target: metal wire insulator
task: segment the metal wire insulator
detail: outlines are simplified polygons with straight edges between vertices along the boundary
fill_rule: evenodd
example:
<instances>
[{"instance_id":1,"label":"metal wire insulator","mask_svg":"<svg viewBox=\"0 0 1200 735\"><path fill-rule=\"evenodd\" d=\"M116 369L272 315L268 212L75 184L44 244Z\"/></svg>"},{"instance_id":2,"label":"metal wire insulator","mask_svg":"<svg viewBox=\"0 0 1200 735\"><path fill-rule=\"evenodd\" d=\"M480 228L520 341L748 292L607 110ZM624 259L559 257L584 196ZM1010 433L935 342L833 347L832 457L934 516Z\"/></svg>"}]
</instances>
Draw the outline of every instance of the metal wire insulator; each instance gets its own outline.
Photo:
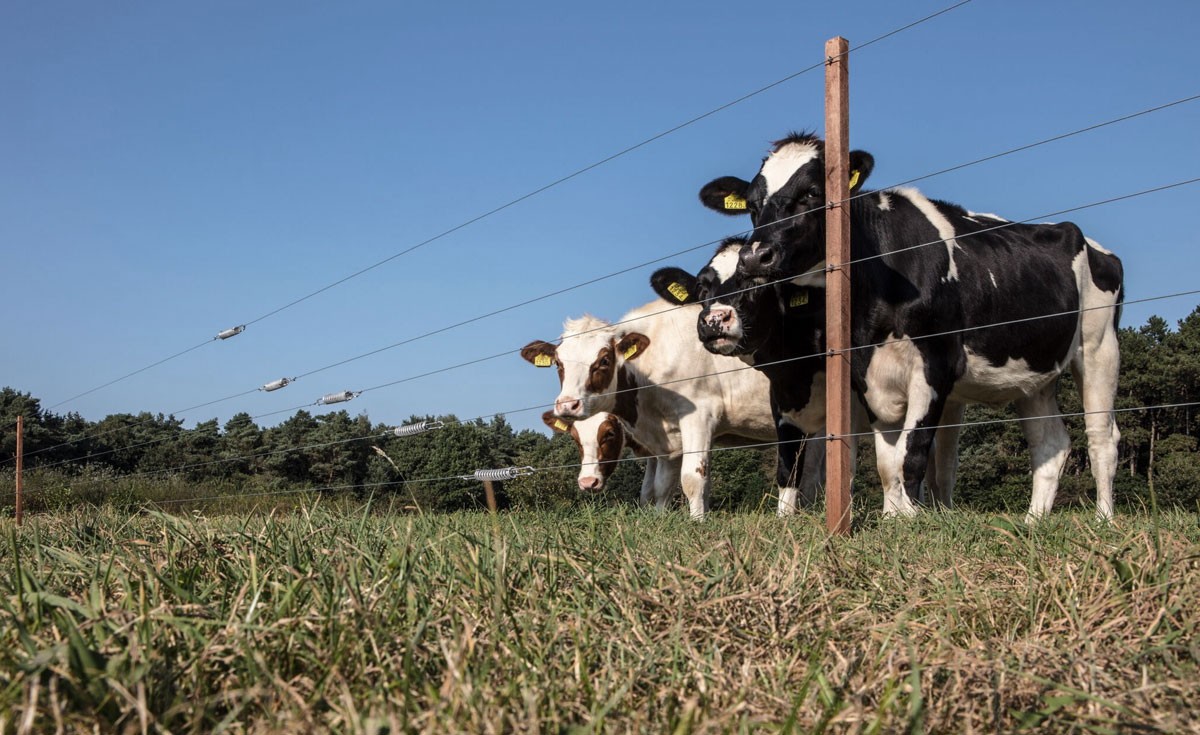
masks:
<instances>
[{"instance_id":1,"label":"metal wire insulator","mask_svg":"<svg viewBox=\"0 0 1200 735\"><path fill-rule=\"evenodd\" d=\"M481 482L492 481L504 481L531 474L534 472L535 468L531 466L524 467L512 467L497 469L484 469L476 470L473 476L470 476L466 479L474 479Z\"/></svg>"},{"instance_id":2,"label":"metal wire insulator","mask_svg":"<svg viewBox=\"0 0 1200 735\"><path fill-rule=\"evenodd\" d=\"M225 340L242 333L246 329L245 325L240 325L222 331L217 334L217 339Z\"/></svg>"},{"instance_id":3,"label":"metal wire insulator","mask_svg":"<svg viewBox=\"0 0 1200 735\"><path fill-rule=\"evenodd\" d=\"M274 391L282 388L290 384L294 380L285 377L268 383L262 386L261 390L268 392Z\"/></svg>"},{"instance_id":4,"label":"metal wire insulator","mask_svg":"<svg viewBox=\"0 0 1200 735\"><path fill-rule=\"evenodd\" d=\"M439 429L444 427L444 423L438 419L431 421L423 421L398 427L393 430L394 435L398 437L406 437L416 435L427 431Z\"/></svg>"},{"instance_id":5,"label":"metal wire insulator","mask_svg":"<svg viewBox=\"0 0 1200 735\"><path fill-rule=\"evenodd\" d=\"M324 396L317 401L318 405L326 405L349 401L356 397L357 393L349 390L330 394Z\"/></svg>"}]
</instances>

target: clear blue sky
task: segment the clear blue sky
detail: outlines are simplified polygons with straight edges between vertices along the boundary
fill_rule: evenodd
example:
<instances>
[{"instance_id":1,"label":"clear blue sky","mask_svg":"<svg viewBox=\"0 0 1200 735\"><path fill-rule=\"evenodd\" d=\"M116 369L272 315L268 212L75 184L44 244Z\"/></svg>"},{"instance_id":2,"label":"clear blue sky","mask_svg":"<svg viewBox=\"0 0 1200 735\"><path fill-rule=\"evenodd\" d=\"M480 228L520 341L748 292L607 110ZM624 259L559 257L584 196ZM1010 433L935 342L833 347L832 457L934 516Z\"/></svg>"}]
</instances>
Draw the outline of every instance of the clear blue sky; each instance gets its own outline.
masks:
<instances>
[{"instance_id":1,"label":"clear blue sky","mask_svg":"<svg viewBox=\"0 0 1200 735\"><path fill-rule=\"evenodd\" d=\"M949 5L951 1L739 4L690 2L522 3L5 3L0 9L0 227L7 323L0 355L0 382L34 394L47 407L241 324L602 158L821 60L824 40L840 34L859 44ZM251 326L242 336L208 346L53 410L97 419L118 411L170 412L299 374L739 230L740 223L701 209L698 187L719 174L753 175L769 141L793 129L822 128L822 72L817 69ZM1153 2L977 0L851 56L852 144L875 154L874 188L1200 93L1200 3L1190 0ZM919 183L927 194L1018 220L1200 176L1200 101ZM308 377L278 393L257 393L183 415L188 423L245 411L257 415L308 403L328 392L374 386L558 336L563 318L589 312L612 319L648 300L651 266ZM1130 300L1199 287L1200 257L1195 225L1200 185L1065 215L1124 259ZM342 408L388 423L426 412L471 417L505 411L516 426L541 428L538 411L514 410L552 401L558 387L551 370L536 371L514 355L364 394ZM1156 312L1174 323L1200 302L1195 297L1128 307L1124 323L1137 325ZM672 263L696 268L712 250L704 246Z\"/></svg>"}]
</instances>

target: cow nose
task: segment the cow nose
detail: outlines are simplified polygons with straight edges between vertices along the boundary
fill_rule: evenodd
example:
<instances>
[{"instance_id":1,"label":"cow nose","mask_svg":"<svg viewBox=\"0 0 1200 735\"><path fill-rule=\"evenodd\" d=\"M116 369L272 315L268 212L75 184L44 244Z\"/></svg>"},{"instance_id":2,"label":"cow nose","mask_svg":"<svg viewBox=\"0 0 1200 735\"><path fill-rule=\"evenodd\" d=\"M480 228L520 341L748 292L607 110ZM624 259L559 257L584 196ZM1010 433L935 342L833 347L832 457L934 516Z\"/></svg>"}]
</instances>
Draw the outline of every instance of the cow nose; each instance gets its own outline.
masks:
<instances>
[{"instance_id":1,"label":"cow nose","mask_svg":"<svg viewBox=\"0 0 1200 735\"><path fill-rule=\"evenodd\" d=\"M555 407L555 414L559 416L580 416L582 411L582 403L580 399L567 397L556 400Z\"/></svg>"},{"instance_id":2,"label":"cow nose","mask_svg":"<svg viewBox=\"0 0 1200 735\"><path fill-rule=\"evenodd\" d=\"M739 266L748 276L761 276L767 274L776 264L777 256L774 247L766 246L756 242L750 249L743 249L740 255Z\"/></svg>"},{"instance_id":3,"label":"cow nose","mask_svg":"<svg viewBox=\"0 0 1200 735\"><path fill-rule=\"evenodd\" d=\"M594 491L600 489L601 485L601 481L600 477L590 476L588 477L580 477L578 480L578 484L581 490L588 491Z\"/></svg>"},{"instance_id":4,"label":"cow nose","mask_svg":"<svg viewBox=\"0 0 1200 735\"><path fill-rule=\"evenodd\" d=\"M728 326L733 319L734 313L732 308L725 306L712 307L706 316L706 321L709 327L720 330Z\"/></svg>"}]
</instances>

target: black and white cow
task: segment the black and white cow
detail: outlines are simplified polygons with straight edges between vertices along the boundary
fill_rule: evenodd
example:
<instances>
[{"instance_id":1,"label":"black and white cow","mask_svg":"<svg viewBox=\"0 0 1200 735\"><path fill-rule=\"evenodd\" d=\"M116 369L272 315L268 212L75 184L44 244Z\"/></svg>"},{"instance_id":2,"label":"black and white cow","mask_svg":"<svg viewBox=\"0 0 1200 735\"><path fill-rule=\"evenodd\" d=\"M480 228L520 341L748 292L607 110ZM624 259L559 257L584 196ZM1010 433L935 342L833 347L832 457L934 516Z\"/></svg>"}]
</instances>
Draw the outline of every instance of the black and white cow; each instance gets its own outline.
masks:
<instances>
[{"instance_id":1,"label":"black and white cow","mask_svg":"<svg viewBox=\"0 0 1200 735\"><path fill-rule=\"evenodd\" d=\"M798 431L810 435L825 435L825 289L817 286L799 286L788 281L759 286L737 270L738 258L747 241L737 237L724 240L708 263L694 276L677 267L665 267L651 275L651 286L663 299L681 304L700 303L697 330L701 343L712 353L736 356L764 373L771 385L771 404L782 442ZM937 485L937 467L930 462L922 492L930 491L939 505L951 505L950 489ZM855 435L869 431L869 424L861 400L852 401L852 424ZM956 454L946 452L941 461Z\"/></svg>"},{"instance_id":2,"label":"black and white cow","mask_svg":"<svg viewBox=\"0 0 1200 735\"><path fill-rule=\"evenodd\" d=\"M651 275L651 287L663 300L677 304L699 304L696 324L701 344L711 353L736 357L753 366L766 377L770 386L770 405L778 439L784 445L795 443L807 435L823 435L825 422L824 319L824 289L784 284L768 287L756 287L738 278L736 272L739 253L746 241L730 237L722 243L708 263L695 276L677 267L662 268ZM715 301L736 303L743 313L742 328L735 334L709 324L719 319L711 310ZM814 503L818 482L805 482L800 500L805 506ZM796 507L797 497L780 495L780 514L789 512Z\"/></svg>"},{"instance_id":3,"label":"black and white cow","mask_svg":"<svg viewBox=\"0 0 1200 735\"><path fill-rule=\"evenodd\" d=\"M1057 376L1070 367L1082 392L1091 469L1097 485L1097 516L1110 518L1119 433L1112 413L1119 363L1116 328L1123 294L1123 271L1119 259L1084 236L1074 223L1021 225L927 198L911 187L865 193L861 189L875 162L870 153L850 152L852 281L852 382L870 414L886 514L915 513L910 497L926 472L935 427L941 422L937 452L954 454L965 404L1014 402L1030 447L1034 479L1030 520L1050 511L1071 442L1057 408ZM739 256L738 271L758 283L786 280L803 287L825 282L824 141L812 135L794 134L777 142L752 181L727 176L706 184L700 195L706 206L727 214L750 214L755 229ZM952 487L955 457L948 456L937 473L940 486Z\"/></svg>"},{"instance_id":4,"label":"black and white cow","mask_svg":"<svg viewBox=\"0 0 1200 735\"><path fill-rule=\"evenodd\" d=\"M710 452L713 445L775 440L776 432L770 409L768 381L759 373L745 368L738 359L708 353L694 337L698 306L675 308L659 299L629 312L615 325L590 316L566 321L558 344L535 340L521 350L522 357L536 366L557 368L561 386L553 414L566 419L578 419L609 411L621 420L626 435L649 459L641 500L663 506L681 483L692 517L703 517L708 499ZM794 509L794 499L785 507L783 500L796 498L796 466L802 442L779 446L780 513L786 514ZM799 482L819 482L819 471L804 471ZM592 489L594 475L580 474L581 488ZM824 454L811 453L810 463L819 463Z\"/></svg>"}]
</instances>

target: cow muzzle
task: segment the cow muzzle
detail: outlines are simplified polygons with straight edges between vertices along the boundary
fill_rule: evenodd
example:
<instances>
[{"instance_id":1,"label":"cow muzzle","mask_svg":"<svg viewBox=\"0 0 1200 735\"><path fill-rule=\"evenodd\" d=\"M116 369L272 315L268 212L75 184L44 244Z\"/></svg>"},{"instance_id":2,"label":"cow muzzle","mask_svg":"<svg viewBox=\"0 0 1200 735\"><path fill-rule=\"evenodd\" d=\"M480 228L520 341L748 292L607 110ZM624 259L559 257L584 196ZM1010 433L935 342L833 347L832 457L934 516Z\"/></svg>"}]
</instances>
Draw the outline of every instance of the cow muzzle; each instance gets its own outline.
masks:
<instances>
[{"instance_id":1,"label":"cow muzzle","mask_svg":"<svg viewBox=\"0 0 1200 735\"><path fill-rule=\"evenodd\" d=\"M602 489L604 484L603 478L596 476L580 476L578 479L578 485L581 490L589 492L594 492Z\"/></svg>"},{"instance_id":2,"label":"cow muzzle","mask_svg":"<svg viewBox=\"0 0 1200 735\"><path fill-rule=\"evenodd\" d=\"M777 248L760 242L755 242L748 248L743 248L739 254L738 271L748 278L760 285L765 282L777 272L781 259Z\"/></svg>"},{"instance_id":3,"label":"cow muzzle","mask_svg":"<svg viewBox=\"0 0 1200 735\"><path fill-rule=\"evenodd\" d=\"M554 411L555 415L562 417L569 417L578 418L583 417L583 404L582 400L572 397L560 397L555 401Z\"/></svg>"}]
</instances>

